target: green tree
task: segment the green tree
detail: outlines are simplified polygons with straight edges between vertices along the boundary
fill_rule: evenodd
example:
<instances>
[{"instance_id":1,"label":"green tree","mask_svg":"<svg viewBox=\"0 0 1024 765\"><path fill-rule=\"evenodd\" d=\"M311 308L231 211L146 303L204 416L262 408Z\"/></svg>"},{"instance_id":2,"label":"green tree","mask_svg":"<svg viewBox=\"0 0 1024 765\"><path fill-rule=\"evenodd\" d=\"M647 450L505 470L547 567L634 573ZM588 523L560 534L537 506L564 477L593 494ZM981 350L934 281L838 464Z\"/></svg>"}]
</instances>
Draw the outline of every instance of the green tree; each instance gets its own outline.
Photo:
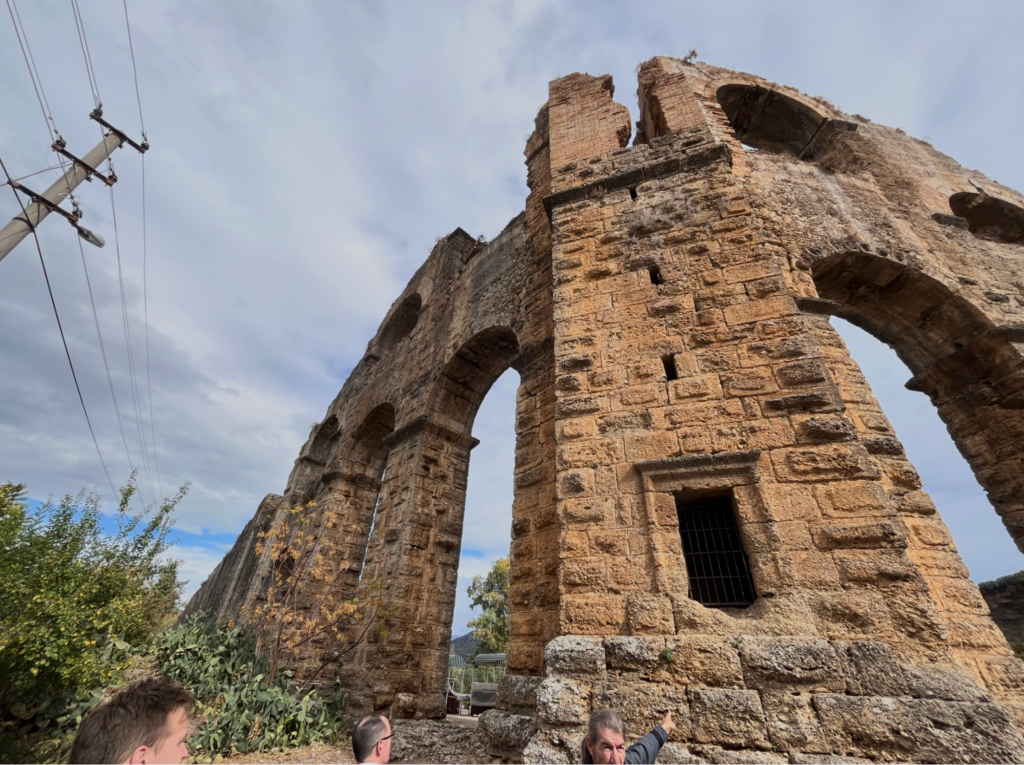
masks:
<instances>
[{"instance_id":1,"label":"green tree","mask_svg":"<svg viewBox=\"0 0 1024 765\"><path fill-rule=\"evenodd\" d=\"M24 484L0 483L0 637L0 723L53 716L66 710L77 694L120 682L131 647L149 643L175 612L182 585L177 580L178 562L165 557L172 512L187 490L187 485L160 506L133 513L128 505L136 491L135 472L121 491L115 518L116 531L104 533L99 497L94 494L67 495L57 503L49 500L33 511L26 501Z\"/></svg>"},{"instance_id":2,"label":"green tree","mask_svg":"<svg viewBox=\"0 0 1024 765\"><path fill-rule=\"evenodd\" d=\"M471 608L481 608L482 614L468 622L467 626L474 630L474 636L479 642L478 653L503 653L507 651L508 641L508 603L510 584L510 560L506 557L497 560L486 577L476 576L467 590L471 603Z\"/></svg>"}]
</instances>

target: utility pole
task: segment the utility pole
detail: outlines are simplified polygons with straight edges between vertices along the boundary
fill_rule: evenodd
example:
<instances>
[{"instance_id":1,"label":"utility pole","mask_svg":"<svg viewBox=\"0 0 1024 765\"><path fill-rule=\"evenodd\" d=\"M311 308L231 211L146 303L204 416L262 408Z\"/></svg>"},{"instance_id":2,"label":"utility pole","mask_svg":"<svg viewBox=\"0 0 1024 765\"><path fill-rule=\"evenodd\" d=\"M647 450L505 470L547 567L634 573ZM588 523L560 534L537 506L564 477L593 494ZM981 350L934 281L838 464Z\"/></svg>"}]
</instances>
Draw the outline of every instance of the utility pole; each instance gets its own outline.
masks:
<instances>
[{"instance_id":1,"label":"utility pole","mask_svg":"<svg viewBox=\"0 0 1024 765\"><path fill-rule=\"evenodd\" d=\"M27 216L19 214L0 231L0 261L4 258L52 212L57 212L67 218L87 241L102 247L102 240L76 224L81 213L70 214L58 207L82 182L95 176L110 186L117 180L115 175L105 176L96 169L115 151L126 143L143 154L150 147L145 140L140 145L102 119L102 107L98 107L89 116L109 130L100 143L83 158L79 159L66 150L63 141L54 144L53 149L71 160L71 168L42 194L35 194L19 183L14 182L14 187L34 199L25 208Z\"/></svg>"}]
</instances>

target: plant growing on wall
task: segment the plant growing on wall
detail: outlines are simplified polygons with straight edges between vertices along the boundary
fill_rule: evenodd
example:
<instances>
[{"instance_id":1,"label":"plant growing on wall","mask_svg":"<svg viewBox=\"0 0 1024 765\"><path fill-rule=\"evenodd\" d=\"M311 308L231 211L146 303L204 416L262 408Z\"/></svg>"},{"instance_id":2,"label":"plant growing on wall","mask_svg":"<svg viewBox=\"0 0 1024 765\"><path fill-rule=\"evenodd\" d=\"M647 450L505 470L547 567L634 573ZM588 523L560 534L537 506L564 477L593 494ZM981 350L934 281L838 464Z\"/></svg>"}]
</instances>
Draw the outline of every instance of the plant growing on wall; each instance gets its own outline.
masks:
<instances>
[{"instance_id":1,"label":"plant growing on wall","mask_svg":"<svg viewBox=\"0 0 1024 765\"><path fill-rule=\"evenodd\" d=\"M264 596L242 611L256 633L255 655L258 660L265 654L271 683L275 682L280 670L293 666L300 657L311 657L314 661L301 674L305 689L329 666L337 665L369 635L382 636L384 625L380 584L366 577L360 582L355 597L348 597L346 571L332 551L331 541L338 533L340 518L339 512L318 508L311 502L302 507L283 510L268 529L259 534L256 550L258 556L268 555L271 568Z\"/></svg>"}]
</instances>

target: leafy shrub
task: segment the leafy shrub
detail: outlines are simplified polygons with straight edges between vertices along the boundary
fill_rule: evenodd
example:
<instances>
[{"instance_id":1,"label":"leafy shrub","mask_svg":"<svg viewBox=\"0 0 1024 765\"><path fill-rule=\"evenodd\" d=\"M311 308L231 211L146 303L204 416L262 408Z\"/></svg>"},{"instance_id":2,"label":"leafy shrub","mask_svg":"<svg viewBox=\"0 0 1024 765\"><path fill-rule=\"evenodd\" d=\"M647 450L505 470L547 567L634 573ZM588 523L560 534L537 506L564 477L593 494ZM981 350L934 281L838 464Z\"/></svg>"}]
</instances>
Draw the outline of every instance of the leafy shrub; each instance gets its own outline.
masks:
<instances>
[{"instance_id":1,"label":"leafy shrub","mask_svg":"<svg viewBox=\"0 0 1024 765\"><path fill-rule=\"evenodd\" d=\"M481 608L482 614L468 622L467 626L473 628L474 637L479 641L478 653L501 653L507 651L508 639L508 601L510 589L510 559L506 557L496 560L486 577L475 576L467 590L470 600L470 609Z\"/></svg>"},{"instance_id":2,"label":"leafy shrub","mask_svg":"<svg viewBox=\"0 0 1024 765\"><path fill-rule=\"evenodd\" d=\"M271 682L266 652L260 659L254 658L257 636L250 628L239 625L220 628L202 614L194 614L179 626L167 630L157 639L157 657L163 673L180 683L196 697L199 715L207 716L189 742L190 751L204 755L256 752L278 747L302 746L315 741L333 743L348 724L342 715L343 697L337 693L325 699L317 690L302 694L293 689L290 671L283 671Z\"/></svg>"},{"instance_id":3,"label":"leafy shrub","mask_svg":"<svg viewBox=\"0 0 1024 765\"><path fill-rule=\"evenodd\" d=\"M188 486L158 508L132 513L129 504L136 491L134 472L120 495L116 516L117 532L109 534L102 531L99 497L94 494L67 495L57 504L49 500L33 512L26 501L24 484L0 483L0 643L0 731L6 732L5 740L18 738L34 760L58 756L84 712L101 698L103 687L120 684L133 646L146 646L175 611L181 586L177 580L177 562L165 559L172 513Z\"/></svg>"}]
</instances>

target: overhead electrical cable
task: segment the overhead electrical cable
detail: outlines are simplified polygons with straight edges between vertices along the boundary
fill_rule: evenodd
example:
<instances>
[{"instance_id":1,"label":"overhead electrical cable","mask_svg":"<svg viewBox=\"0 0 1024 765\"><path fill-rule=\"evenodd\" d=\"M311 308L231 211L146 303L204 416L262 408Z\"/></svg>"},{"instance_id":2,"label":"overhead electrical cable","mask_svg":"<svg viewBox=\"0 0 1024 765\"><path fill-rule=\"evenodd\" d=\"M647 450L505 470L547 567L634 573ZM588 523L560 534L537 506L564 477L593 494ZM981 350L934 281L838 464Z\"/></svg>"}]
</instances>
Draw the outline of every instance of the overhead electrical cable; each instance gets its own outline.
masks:
<instances>
[{"instance_id":1,"label":"overhead electrical cable","mask_svg":"<svg viewBox=\"0 0 1024 765\"><path fill-rule=\"evenodd\" d=\"M41 170L13 179L15 183L40 174L62 169L60 166L51 166ZM4 181L6 182L0 183L0 186L10 185L10 182Z\"/></svg>"},{"instance_id":2,"label":"overhead electrical cable","mask_svg":"<svg viewBox=\"0 0 1024 765\"><path fill-rule=\"evenodd\" d=\"M44 119L52 145L60 135L56 127L41 78L36 67L27 34L15 0L6 0L7 4L19 43ZM66 175L68 168L62 155L58 154L58 161L62 172ZM68 190L73 202L75 197L68 182Z\"/></svg>"},{"instance_id":3,"label":"overhead electrical cable","mask_svg":"<svg viewBox=\"0 0 1024 765\"><path fill-rule=\"evenodd\" d=\"M147 392L150 414L150 431L152 444L154 465L157 475L158 487L163 497L162 481L157 454L156 439L151 380L150 351L148 312L147 255L146 183L145 160L144 153L141 158L142 168L142 222L143 244L143 288ZM140 128L143 139L147 139L145 128L137 70L127 4L127 0L123 0L123 5L132 64L134 81L140 120Z\"/></svg>"},{"instance_id":4,"label":"overhead electrical cable","mask_svg":"<svg viewBox=\"0 0 1024 765\"><path fill-rule=\"evenodd\" d=\"M115 245L123 324L127 351L133 402L136 418L136 424L142 451L143 465L150 493L155 502L157 499L152 482L146 448L146 441L142 426L142 418L133 348L131 338L129 315L124 284L116 211L113 188L110 188L110 198L114 231Z\"/></svg>"},{"instance_id":5,"label":"overhead electrical cable","mask_svg":"<svg viewBox=\"0 0 1024 765\"><path fill-rule=\"evenodd\" d=\"M81 47L94 102L94 106L100 106L102 102L101 100L89 49L83 21L77 0L71 0L72 8Z\"/></svg>"},{"instance_id":6,"label":"overhead electrical cable","mask_svg":"<svg viewBox=\"0 0 1024 765\"><path fill-rule=\"evenodd\" d=\"M36 226L29 222L29 226L34 239L51 303L78 396L98 457L115 497L118 493L114 485L102 455L81 390L74 367L55 301L40 243L37 235ZM24 218L27 222L31 220L16 190L11 188L23 212ZM1 158L0 165L10 184L11 178Z\"/></svg>"},{"instance_id":7,"label":"overhead electrical cable","mask_svg":"<svg viewBox=\"0 0 1024 765\"><path fill-rule=\"evenodd\" d=\"M144 139L146 135L141 104L141 99L138 81L138 77L130 26L127 5L127 0L123 0L123 4L130 51L132 61L134 80L140 119L141 131Z\"/></svg>"},{"instance_id":8,"label":"overhead electrical cable","mask_svg":"<svg viewBox=\"0 0 1024 765\"><path fill-rule=\"evenodd\" d=\"M130 469L134 469L123 426L119 411L119 407L116 396L99 321L86 260L83 248L79 237L79 248L93 315L96 330L109 388L111 393L113 403L120 433L125 450Z\"/></svg>"}]
</instances>

